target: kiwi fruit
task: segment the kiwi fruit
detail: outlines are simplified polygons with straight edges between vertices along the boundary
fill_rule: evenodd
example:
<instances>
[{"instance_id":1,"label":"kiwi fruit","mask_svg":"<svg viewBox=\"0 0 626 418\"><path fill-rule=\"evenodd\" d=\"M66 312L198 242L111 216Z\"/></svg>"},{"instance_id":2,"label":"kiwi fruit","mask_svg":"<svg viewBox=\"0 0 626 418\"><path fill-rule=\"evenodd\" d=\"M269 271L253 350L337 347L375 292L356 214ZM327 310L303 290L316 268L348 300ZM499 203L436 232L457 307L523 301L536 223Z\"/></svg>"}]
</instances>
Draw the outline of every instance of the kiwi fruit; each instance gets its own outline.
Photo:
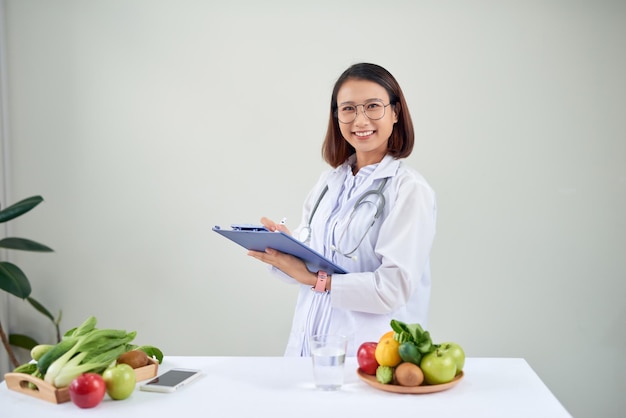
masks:
<instances>
[{"instance_id":1,"label":"kiwi fruit","mask_svg":"<svg viewBox=\"0 0 626 418\"><path fill-rule=\"evenodd\" d=\"M424 380L424 376L422 371L419 366L409 362L403 362L396 367L394 373L394 377L396 382L400 385L409 387L418 386L422 384Z\"/></svg>"},{"instance_id":2,"label":"kiwi fruit","mask_svg":"<svg viewBox=\"0 0 626 418\"><path fill-rule=\"evenodd\" d=\"M146 366L148 363L149 359L146 353L140 350L133 350L126 352L119 356L117 360L117 364L120 364L124 363L130 365L134 369Z\"/></svg>"}]
</instances>

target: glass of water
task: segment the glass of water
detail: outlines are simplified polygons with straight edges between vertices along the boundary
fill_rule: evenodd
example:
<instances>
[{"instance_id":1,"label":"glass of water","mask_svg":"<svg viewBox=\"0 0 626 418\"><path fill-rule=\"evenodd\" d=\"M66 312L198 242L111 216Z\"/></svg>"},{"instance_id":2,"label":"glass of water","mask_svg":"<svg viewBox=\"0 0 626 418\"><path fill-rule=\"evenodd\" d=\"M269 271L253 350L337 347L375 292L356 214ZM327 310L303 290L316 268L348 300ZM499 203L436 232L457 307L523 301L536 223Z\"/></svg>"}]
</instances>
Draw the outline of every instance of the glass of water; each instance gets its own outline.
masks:
<instances>
[{"instance_id":1,"label":"glass of water","mask_svg":"<svg viewBox=\"0 0 626 418\"><path fill-rule=\"evenodd\" d=\"M313 370L316 387L322 390L330 391L339 389L343 385L344 379L344 366L347 347L347 337L340 335L314 335L310 337L311 353L313 364Z\"/></svg>"}]
</instances>

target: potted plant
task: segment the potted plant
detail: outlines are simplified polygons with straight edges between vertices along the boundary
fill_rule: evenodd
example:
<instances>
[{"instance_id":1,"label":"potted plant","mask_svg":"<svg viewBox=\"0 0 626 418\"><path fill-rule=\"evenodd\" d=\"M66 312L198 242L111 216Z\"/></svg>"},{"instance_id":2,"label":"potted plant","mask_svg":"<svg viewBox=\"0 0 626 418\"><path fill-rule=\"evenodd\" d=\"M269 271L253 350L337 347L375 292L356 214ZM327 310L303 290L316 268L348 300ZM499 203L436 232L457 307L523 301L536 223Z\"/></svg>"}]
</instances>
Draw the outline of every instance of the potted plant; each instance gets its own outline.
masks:
<instances>
[{"instance_id":1,"label":"potted plant","mask_svg":"<svg viewBox=\"0 0 626 418\"><path fill-rule=\"evenodd\" d=\"M61 318L60 312L57 319L40 303L31 296L31 286L27 277L19 267L9 261L0 261L0 289L27 301L38 311L50 319L56 328L57 343L60 339L60 332L59 325ZM12 364L15 368L20 364L11 346L29 349L38 344L33 338L20 334L6 334L0 321L0 337ZM33 196L22 200L0 211L0 223L4 223L16 218L28 212L43 201L42 196ZM51 248L37 242L25 238L7 237L0 240L0 248L15 250L42 252L53 252Z\"/></svg>"}]
</instances>

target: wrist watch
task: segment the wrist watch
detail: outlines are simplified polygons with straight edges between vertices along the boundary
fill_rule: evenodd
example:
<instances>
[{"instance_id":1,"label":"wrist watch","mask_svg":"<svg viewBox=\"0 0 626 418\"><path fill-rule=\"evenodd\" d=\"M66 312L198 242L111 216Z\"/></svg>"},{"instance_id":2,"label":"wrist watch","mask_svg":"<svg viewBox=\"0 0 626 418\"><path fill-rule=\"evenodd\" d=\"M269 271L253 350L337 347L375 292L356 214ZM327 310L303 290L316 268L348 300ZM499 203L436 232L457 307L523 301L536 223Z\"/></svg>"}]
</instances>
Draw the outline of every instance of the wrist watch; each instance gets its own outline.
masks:
<instances>
[{"instance_id":1,"label":"wrist watch","mask_svg":"<svg viewBox=\"0 0 626 418\"><path fill-rule=\"evenodd\" d=\"M328 278L327 272L319 270L317 274L317 279L316 283L314 287L312 287L313 290L319 292L323 292L327 293L326 286L326 282Z\"/></svg>"}]
</instances>

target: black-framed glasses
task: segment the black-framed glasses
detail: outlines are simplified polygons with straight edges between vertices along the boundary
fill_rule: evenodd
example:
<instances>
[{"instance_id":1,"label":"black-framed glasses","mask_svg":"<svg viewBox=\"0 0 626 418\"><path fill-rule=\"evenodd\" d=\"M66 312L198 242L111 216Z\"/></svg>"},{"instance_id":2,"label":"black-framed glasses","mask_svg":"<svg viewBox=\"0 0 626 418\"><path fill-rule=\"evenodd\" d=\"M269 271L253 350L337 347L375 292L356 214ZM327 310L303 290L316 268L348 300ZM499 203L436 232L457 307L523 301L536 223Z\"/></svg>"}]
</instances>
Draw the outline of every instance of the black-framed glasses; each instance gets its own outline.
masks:
<instances>
[{"instance_id":1,"label":"black-framed glasses","mask_svg":"<svg viewBox=\"0 0 626 418\"><path fill-rule=\"evenodd\" d=\"M339 122L344 123L351 123L356 119L358 111L358 107L362 105L362 112L369 120L377 120L382 119L385 115L385 110L391 103L385 105L383 101L378 99L374 99L361 104L354 104L348 103L338 106L336 113Z\"/></svg>"}]
</instances>

